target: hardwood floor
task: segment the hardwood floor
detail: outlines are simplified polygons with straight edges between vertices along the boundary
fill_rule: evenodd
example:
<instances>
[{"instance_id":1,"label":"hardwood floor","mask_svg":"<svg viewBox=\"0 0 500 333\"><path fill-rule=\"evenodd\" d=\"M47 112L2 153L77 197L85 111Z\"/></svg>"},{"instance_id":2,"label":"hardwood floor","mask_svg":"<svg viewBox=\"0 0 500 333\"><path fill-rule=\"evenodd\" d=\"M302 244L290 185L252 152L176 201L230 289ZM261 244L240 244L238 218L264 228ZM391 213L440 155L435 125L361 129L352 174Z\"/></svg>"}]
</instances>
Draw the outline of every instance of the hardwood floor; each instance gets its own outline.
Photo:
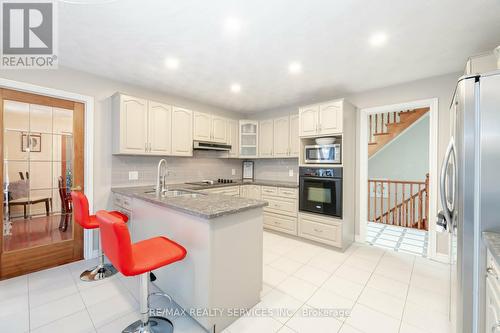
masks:
<instances>
[{"instance_id":1,"label":"hardwood floor","mask_svg":"<svg viewBox=\"0 0 500 333\"><path fill-rule=\"evenodd\" d=\"M66 231L60 231L59 226L62 215L53 215L49 216L34 217L31 219L18 219L12 221L12 234L4 237L4 250L5 252L28 248L36 246L51 244L66 240L72 239L73 235L72 221L69 219L68 227Z\"/></svg>"}]
</instances>

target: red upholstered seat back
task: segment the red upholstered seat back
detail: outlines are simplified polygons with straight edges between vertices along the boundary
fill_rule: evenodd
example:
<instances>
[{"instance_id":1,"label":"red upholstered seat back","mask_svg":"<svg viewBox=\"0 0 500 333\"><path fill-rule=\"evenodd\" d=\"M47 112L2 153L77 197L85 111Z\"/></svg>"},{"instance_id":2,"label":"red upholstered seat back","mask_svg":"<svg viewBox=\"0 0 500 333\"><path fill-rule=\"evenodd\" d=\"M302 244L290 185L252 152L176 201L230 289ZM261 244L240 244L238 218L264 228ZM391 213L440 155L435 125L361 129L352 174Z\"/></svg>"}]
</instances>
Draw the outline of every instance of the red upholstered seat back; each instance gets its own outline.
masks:
<instances>
[{"instance_id":1,"label":"red upholstered seat back","mask_svg":"<svg viewBox=\"0 0 500 333\"><path fill-rule=\"evenodd\" d=\"M96 225L91 223L91 220L89 214L89 206L88 201L86 195L81 192L72 191L71 194L73 205L73 211L74 217L76 222L86 229L92 229L97 227Z\"/></svg>"},{"instance_id":2,"label":"red upholstered seat back","mask_svg":"<svg viewBox=\"0 0 500 333\"><path fill-rule=\"evenodd\" d=\"M133 259L131 238L126 224L122 219L111 214L103 210L96 213L99 224L102 248L104 253L114 266L123 274L128 276L133 270L134 263Z\"/></svg>"}]
</instances>

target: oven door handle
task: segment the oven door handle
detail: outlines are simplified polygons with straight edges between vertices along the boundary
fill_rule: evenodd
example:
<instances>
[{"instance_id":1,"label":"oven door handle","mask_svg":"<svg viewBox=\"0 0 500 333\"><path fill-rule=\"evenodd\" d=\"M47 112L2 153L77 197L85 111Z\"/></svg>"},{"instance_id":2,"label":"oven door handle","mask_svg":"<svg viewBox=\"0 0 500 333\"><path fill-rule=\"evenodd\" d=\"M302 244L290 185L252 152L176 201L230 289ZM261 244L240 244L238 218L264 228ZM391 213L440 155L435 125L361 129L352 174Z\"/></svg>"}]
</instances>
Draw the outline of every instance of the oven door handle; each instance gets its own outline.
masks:
<instances>
[{"instance_id":1,"label":"oven door handle","mask_svg":"<svg viewBox=\"0 0 500 333\"><path fill-rule=\"evenodd\" d=\"M314 180L331 181L335 181L342 180L342 178L340 177L323 177L305 176L299 176L300 179L309 180Z\"/></svg>"}]
</instances>

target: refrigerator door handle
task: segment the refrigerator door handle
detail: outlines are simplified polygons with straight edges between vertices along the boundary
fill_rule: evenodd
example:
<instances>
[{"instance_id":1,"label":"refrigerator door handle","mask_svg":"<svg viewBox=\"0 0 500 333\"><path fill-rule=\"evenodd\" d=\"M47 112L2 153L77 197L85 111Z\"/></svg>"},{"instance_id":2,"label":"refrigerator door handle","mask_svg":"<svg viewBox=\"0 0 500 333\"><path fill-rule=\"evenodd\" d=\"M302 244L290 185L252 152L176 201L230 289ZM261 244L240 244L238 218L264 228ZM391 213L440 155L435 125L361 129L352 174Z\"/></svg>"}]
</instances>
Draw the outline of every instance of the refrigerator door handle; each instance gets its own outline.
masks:
<instances>
[{"instance_id":1,"label":"refrigerator door handle","mask_svg":"<svg viewBox=\"0 0 500 333\"><path fill-rule=\"evenodd\" d=\"M446 196L446 173L448 168L448 164L452 155L455 149L454 145L454 141L453 137L452 137L447 148L441 169L440 180L440 196L442 208L442 211L438 213L438 218L437 225L439 229L443 232L446 230L450 232L452 231L451 224L451 213L454 208L454 204L455 198L453 198L451 212L448 206L448 199ZM454 173L453 177L456 177L456 168L454 168ZM456 159L454 162L456 163Z\"/></svg>"}]
</instances>

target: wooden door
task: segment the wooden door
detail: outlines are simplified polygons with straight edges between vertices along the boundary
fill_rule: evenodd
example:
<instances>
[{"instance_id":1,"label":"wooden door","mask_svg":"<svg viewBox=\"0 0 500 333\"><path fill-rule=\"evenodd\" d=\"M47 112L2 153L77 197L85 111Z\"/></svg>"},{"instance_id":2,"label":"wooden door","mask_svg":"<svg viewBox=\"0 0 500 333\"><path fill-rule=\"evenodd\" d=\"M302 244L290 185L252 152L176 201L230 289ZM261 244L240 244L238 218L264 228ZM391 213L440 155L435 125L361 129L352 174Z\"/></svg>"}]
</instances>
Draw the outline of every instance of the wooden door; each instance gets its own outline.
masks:
<instances>
[{"instance_id":1,"label":"wooden door","mask_svg":"<svg viewBox=\"0 0 500 333\"><path fill-rule=\"evenodd\" d=\"M198 112L194 112L193 121L193 136L194 140L207 141L211 141L212 137L211 119L211 115L204 113Z\"/></svg>"},{"instance_id":2,"label":"wooden door","mask_svg":"<svg viewBox=\"0 0 500 333\"><path fill-rule=\"evenodd\" d=\"M289 156L292 157L298 157L299 155L300 146L299 129L299 115L295 114L297 115L291 115L290 118L290 140L289 144L290 148L290 152Z\"/></svg>"},{"instance_id":3,"label":"wooden door","mask_svg":"<svg viewBox=\"0 0 500 333\"><path fill-rule=\"evenodd\" d=\"M190 110L174 106L172 109L172 155L179 156L192 156L193 152L193 114Z\"/></svg>"},{"instance_id":4,"label":"wooden door","mask_svg":"<svg viewBox=\"0 0 500 333\"><path fill-rule=\"evenodd\" d=\"M307 136L316 135L318 129L319 105L313 105L311 106L307 106L299 109L299 126L300 136Z\"/></svg>"},{"instance_id":5,"label":"wooden door","mask_svg":"<svg viewBox=\"0 0 500 333\"><path fill-rule=\"evenodd\" d=\"M219 143L226 143L227 140L226 133L227 120L225 118L217 116L212 116L212 141Z\"/></svg>"},{"instance_id":6,"label":"wooden door","mask_svg":"<svg viewBox=\"0 0 500 333\"><path fill-rule=\"evenodd\" d=\"M236 120L227 120L227 130L226 128L227 136L227 142L230 146L231 144L231 149L228 154L230 158L231 157L237 158L239 155L239 122Z\"/></svg>"},{"instance_id":7,"label":"wooden door","mask_svg":"<svg viewBox=\"0 0 500 333\"><path fill-rule=\"evenodd\" d=\"M148 153L155 155L171 155L171 138L172 110L171 106L155 102L149 102L148 113Z\"/></svg>"},{"instance_id":8,"label":"wooden door","mask_svg":"<svg viewBox=\"0 0 500 333\"><path fill-rule=\"evenodd\" d=\"M321 104L319 111L319 135L330 135L343 133L342 132L343 115L342 110L342 101L337 101L329 103Z\"/></svg>"},{"instance_id":9,"label":"wooden door","mask_svg":"<svg viewBox=\"0 0 500 333\"><path fill-rule=\"evenodd\" d=\"M259 157L273 157L273 120L268 120L260 121L259 126Z\"/></svg>"},{"instance_id":10,"label":"wooden door","mask_svg":"<svg viewBox=\"0 0 500 333\"><path fill-rule=\"evenodd\" d=\"M3 226L0 230L0 280L56 266L83 259L83 229L73 221L71 205L66 196L73 187L84 191L84 135L85 107L81 103L0 88L0 153L3 163L0 163L0 174L3 191L0 215Z\"/></svg>"},{"instance_id":11,"label":"wooden door","mask_svg":"<svg viewBox=\"0 0 500 333\"><path fill-rule=\"evenodd\" d=\"M143 154L147 152L148 148L147 143L148 135L147 137L148 123L148 104L147 100L129 96L121 95L120 108L121 143L120 152L134 154L139 153Z\"/></svg>"},{"instance_id":12,"label":"wooden door","mask_svg":"<svg viewBox=\"0 0 500 333\"><path fill-rule=\"evenodd\" d=\"M286 117L282 117L274 119L274 128L273 149L273 157L285 157L289 156L289 118L287 115Z\"/></svg>"}]
</instances>

